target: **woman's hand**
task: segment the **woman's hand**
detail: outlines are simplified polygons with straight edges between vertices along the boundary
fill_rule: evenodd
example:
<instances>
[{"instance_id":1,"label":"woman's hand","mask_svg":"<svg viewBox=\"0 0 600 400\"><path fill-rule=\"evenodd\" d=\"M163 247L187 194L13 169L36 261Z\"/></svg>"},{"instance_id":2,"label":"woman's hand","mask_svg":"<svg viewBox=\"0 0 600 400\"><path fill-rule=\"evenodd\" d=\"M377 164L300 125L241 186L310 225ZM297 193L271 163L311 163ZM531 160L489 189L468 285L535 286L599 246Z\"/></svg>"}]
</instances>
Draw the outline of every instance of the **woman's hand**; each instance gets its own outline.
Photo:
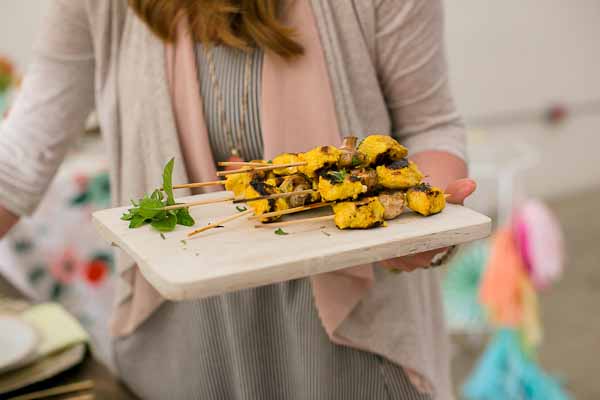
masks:
<instances>
[{"instance_id":1,"label":"woman's hand","mask_svg":"<svg viewBox=\"0 0 600 400\"><path fill-rule=\"evenodd\" d=\"M379 263L379 265L387 269L405 271L412 271L418 268L428 267L431 263L433 258L436 254L444 252L448 250L447 248L442 248L412 255L386 260ZM444 192L451 195L447 200L448 203L463 205L465 199L475 191L476 187L475 181L466 178L455 181L449 184Z\"/></svg>"}]
</instances>

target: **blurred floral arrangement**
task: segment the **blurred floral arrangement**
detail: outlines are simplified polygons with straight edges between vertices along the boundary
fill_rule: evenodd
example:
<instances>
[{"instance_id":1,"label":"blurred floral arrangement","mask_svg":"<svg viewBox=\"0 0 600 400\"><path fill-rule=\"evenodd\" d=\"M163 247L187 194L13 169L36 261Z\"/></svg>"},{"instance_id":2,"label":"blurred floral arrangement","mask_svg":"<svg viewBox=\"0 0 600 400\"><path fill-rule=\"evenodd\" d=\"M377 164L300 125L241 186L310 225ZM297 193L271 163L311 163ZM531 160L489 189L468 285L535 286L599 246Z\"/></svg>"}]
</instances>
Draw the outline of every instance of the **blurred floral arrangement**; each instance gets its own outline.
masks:
<instances>
[{"instance_id":1,"label":"blurred floral arrangement","mask_svg":"<svg viewBox=\"0 0 600 400\"><path fill-rule=\"evenodd\" d=\"M19 86L21 80L20 76L16 71L14 65L8 58L0 56L0 117L2 117L8 105L8 95L11 90Z\"/></svg>"}]
</instances>

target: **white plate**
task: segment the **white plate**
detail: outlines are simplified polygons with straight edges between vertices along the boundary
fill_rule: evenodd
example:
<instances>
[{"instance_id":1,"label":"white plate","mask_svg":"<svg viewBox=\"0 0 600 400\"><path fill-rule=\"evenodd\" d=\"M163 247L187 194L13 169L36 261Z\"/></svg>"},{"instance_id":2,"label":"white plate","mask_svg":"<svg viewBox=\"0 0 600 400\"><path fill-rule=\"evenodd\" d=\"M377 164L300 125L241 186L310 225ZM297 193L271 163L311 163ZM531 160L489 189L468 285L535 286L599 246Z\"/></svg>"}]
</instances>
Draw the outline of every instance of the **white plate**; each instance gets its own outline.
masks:
<instances>
[{"instance_id":1,"label":"white plate","mask_svg":"<svg viewBox=\"0 0 600 400\"><path fill-rule=\"evenodd\" d=\"M39 337L34 328L24 321L16 317L0 316L0 373L6 372L18 368L28 362L36 350L39 342Z\"/></svg>"},{"instance_id":2,"label":"white plate","mask_svg":"<svg viewBox=\"0 0 600 400\"><path fill-rule=\"evenodd\" d=\"M332 221L302 224L286 227L287 236L276 235L273 228L255 229L255 222L242 218L226 224L224 228L207 231L190 240L185 235L192 229L179 226L174 231L161 236L149 226L129 230L127 222L119 219L126 208L103 210L93 214L93 220L104 237L128 253L137 263L142 273L163 297L174 301L207 297L232 291L324 273L340 269L467 242L489 236L491 226L489 218L465 207L449 204L442 213L425 218L409 212L388 223L387 227L365 230L338 230ZM199 227L237 212L234 204L216 203L190 209ZM228 194L221 192L178 199L187 202L201 199L222 198ZM316 210L311 214L295 216L300 218L330 212L330 210Z\"/></svg>"}]
</instances>

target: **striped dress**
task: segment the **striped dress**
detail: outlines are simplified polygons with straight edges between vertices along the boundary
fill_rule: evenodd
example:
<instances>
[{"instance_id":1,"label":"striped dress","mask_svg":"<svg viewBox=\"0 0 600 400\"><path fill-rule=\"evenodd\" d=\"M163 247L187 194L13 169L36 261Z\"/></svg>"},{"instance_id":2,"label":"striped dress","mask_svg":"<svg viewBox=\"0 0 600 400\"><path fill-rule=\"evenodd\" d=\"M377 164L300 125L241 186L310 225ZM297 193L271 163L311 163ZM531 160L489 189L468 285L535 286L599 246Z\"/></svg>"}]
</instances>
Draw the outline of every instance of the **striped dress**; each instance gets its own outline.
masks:
<instances>
[{"instance_id":1,"label":"striped dress","mask_svg":"<svg viewBox=\"0 0 600 400\"><path fill-rule=\"evenodd\" d=\"M400 367L377 355L333 344L322 327L313 299L309 279L300 279L283 283L245 290L201 300L165 303L131 335L116 340L119 367L125 381L137 385L131 388L144 399L232 399L247 400L256 399L377 400L381 399L424 400L431 397L417 391ZM244 54L231 49L217 47L212 51L215 68L227 107L226 112L231 124L239 123L239 107L243 81ZM252 71L249 92L249 122L240 149L245 159L261 158L262 150L259 107L261 80L262 52L256 51L252 57ZM204 52L197 51L204 108L212 148L216 160L225 160L231 154L221 130ZM155 373L147 374L150 364Z\"/></svg>"}]
</instances>

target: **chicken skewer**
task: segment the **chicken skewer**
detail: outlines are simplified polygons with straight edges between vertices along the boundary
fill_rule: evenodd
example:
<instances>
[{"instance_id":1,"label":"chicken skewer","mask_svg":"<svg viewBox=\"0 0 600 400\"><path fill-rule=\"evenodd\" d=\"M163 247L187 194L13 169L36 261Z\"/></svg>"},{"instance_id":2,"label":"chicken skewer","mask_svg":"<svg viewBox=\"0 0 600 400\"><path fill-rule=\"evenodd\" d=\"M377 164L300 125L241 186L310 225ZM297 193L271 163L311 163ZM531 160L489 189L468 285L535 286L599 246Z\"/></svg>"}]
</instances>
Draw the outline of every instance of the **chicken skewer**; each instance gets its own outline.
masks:
<instances>
[{"instance_id":1,"label":"chicken skewer","mask_svg":"<svg viewBox=\"0 0 600 400\"><path fill-rule=\"evenodd\" d=\"M414 211L424 216L432 215L441 212L445 206L448 195L443 193L439 188L432 187L426 184L421 184L405 193L401 191L385 191L376 196L366 197L357 201L348 201L332 204L333 215L288 221L267 225L270 227L280 227L303 223L316 222L328 220L333 220L339 229L365 229L377 226L384 225L384 221L393 220L403 213L405 206ZM258 225L255 227L265 227L266 225Z\"/></svg>"}]
</instances>

